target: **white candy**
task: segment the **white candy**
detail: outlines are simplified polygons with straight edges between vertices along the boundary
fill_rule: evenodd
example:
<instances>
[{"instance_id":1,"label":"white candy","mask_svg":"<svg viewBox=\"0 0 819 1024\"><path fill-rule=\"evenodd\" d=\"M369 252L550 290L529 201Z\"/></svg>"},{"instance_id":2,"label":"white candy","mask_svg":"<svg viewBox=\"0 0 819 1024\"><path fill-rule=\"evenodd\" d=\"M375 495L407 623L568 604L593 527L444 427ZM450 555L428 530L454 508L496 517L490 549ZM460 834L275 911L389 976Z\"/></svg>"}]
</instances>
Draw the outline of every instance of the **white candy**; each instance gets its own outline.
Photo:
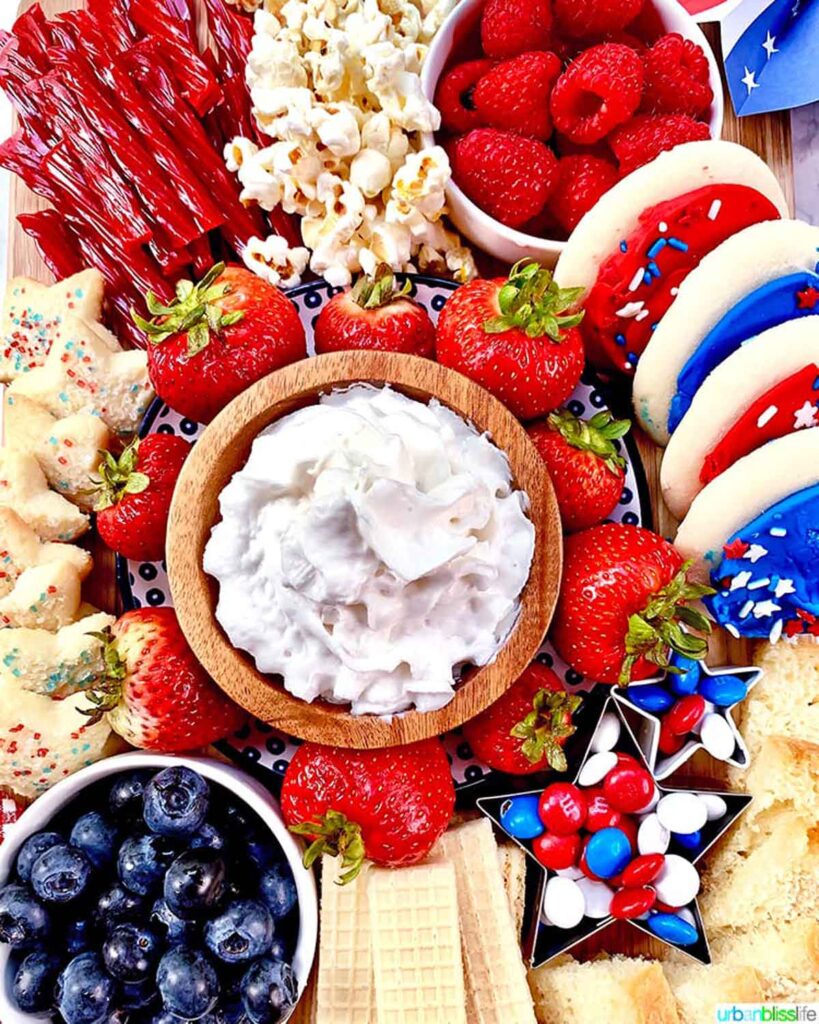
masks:
<instances>
[{"instance_id":1,"label":"white candy","mask_svg":"<svg viewBox=\"0 0 819 1024\"><path fill-rule=\"evenodd\" d=\"M725 800L716 794L702 793L698 796L706 807L707 821L713 821L722 818L727 812L727 805Z\"/></svg>"},{"instance_id":2,"label":"white candy","mask_svg":"<svg viewBox=\"0 0 819 1024\"><path fill-rule=\"evenodd\" d=\"M607 752L612 751L620 738L621 725L619 717L611 712L606 712L601 719L594 734L590 747L592 753Z\"/></svg>"},{"instance_id":3,"label":"white candy","mask_svg":"<svg viewBox=\"0 0 819 1024\"><path fill-rule=\"evenodd\" d=\"M696 867L679 855L667 853L662 870L653 883L658 900L674 908L684 907L695 899L699 892L700 886L700 879Z\"/></svg>"},{"instance_id":4,"label":"white candy","mask_svg":"<svg viewBox=\"0 0 819 1024\"><path fill-rule=\"evenodd\" d=\"M585 916L597 920L605 918L610 915L611 902L614 894L610 887L603 882L595 881L584 876L576 882L583 895L585 903Z\"/></svg>"},{"instance_id":5,"label":"white candy","mask_svg":"<svg viewBox=\"0 0 819 1024\"><path fill-rule=\"evenodd\" d=\"M564 877L553 877L547 882L543 901L543 911L548 919L557 927L563 929L570 929L579 924L585 914L586 904L583 892L578 882Z\"/></svg>"},{"instance_id":6,"label":"white candy","mask_svg":"<svg viewBox=\"0 0 819 1024\"><path fill-rule=\"evenodd\" d=\"M707 815L705 806L696 794L680 792L666 795L658 803L656 813L661 824L670 832L681 834L690 834L699 830L706 823Z\"/></svg>"},{"instance_id":7,"label":"white candy","mask_svg":"<svg viewBox=\"0 0 819 1024\"><path fill-rule=\"evenodd\" d=\"M670 843L670 831L661 823L657 813L650 813L641 823L638 829L637 843L639 854L665 853Z\"/></svg>"},{"instance_id":8,"label":"white candy","mask_svg":"<svg viewBox=\"0 0 819 1024\"><path fill-rule=\"evenodd\" d=\"M579 867L573 866L561 869L556 869L556 876L565 877L574 880L579 880L585 878L584 872Z\"/></svg>"},{"instance_id":9,"label":"white candy","mask_svg":"<svg viewBox=\"0 0 819 1024\"><path fill-rule=\"evenodd\" d=\"M617 755L613 752L605 751L593 754L586 761L581 770L578 777L578 784L583 787L593 786L602 780L617 763Z\"/></svg>"},{"instance_id":10,"label":"white candy","mask_svg":"<svg viewBox=\"0 0 819 1024\"><path fill-rule=\"evenodd\" d=\"M693 927L697 928L697 923L694 914L686 907L681 907L675 911L680 918L688 923Z\"/></svg>"},{"instance_id":11,"label":"white candy","mask_svg":"<svg viewBox=\"0 0 819 1024\"><path fill-rule=\"evenodd\" d=\"M648 803L636 813L642 815L654 811L660 799L661 795L659 788L655 785L653 794Z\"/></svg>"},{"instance_id":12,"label":"white candy","mask_svg":"<svg viewBox=\"0 0 819 1024\"><path fill-rule=\"evenodd\" d=\"M710 755L719 760L726 761L733 755L736 743L734 734L726 719L718 713L712 713L704 716L701 724L700 735L701 742Z\"/></svg>"}]
</instances>

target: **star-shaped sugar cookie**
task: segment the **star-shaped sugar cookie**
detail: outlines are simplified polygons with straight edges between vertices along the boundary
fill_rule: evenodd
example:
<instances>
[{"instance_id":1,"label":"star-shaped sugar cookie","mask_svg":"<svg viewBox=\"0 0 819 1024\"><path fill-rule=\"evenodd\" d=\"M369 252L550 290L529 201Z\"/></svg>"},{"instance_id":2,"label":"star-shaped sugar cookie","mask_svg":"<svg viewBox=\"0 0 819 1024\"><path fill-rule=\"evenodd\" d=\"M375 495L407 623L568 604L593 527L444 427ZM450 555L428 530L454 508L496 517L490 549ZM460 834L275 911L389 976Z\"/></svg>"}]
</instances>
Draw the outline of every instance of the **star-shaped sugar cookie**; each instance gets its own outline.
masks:
<instances>
[{"instance_id":1,"label":"star-shaped sugar cookie","mask_svg":"<svg viewBox=\"0 0 819 1024\"><path fill-rule=\"evenodd\" d=\"M90 553L77 546L63 543L45 543L31 527L12 508L0 507L0 599L10 593L21 573L30 568L55 563L65 562L75 569L80 579L86 579L93 565Z\"/></svg>"},{"instance_id":2,"label":"star-shaped sugar cookie","mask_svg":"<svg viewBox=\"0 0 819 1024\"><path fill-rule=\"evenodd\" d=\"M47 409L23 395L8 395L5 402L4 419L6 445L11 449L32 455L38 462L52 488L85 510L92 510L95 500L92 479L96 474L100 461L100 452L107 449L111 440L110 431L100 417L87 412L76 413L59 420Z\"/></svg>"},{"instance_id":3,"label":"star-shaped sugar cookie","mask_svg":"<svg viewBox=\"0 0 819 1024\"><path fill-rule=\"evenodd\" d=\"M7 391L10 396L25 396L47 409L59 420L82 411L98 415L115 434L128 435L135 433L143 415L154 395L147 373L147 354L143 351L112 351L100 338L86 330L83 321L68 316L62 323L59 338L53 343L43 365L14 380Z\"/></svg>"},{"instance_id":4,"label":"star-shaped sugar cookie","mask_svg":"<svg viewBox=\"0 0 819 1024\"><path fill-rule=\"evenodd\" d=\"M0 629L21 627L55 632L75 620L81 603L81 581L78 571L68 561L58 561L24 570L18 578L11 592L0 599Z\"/></svg>"},{"instance_id":5,"label":"star-shaped sugar cookie","mask_svg":"<svg viewBox=\"0 0 819 1024\"><path fill-rule=\"evenodd\" d=\"M64 497L49 489L48 482L37 460L31 455L4 448L0 450L0 507L12 508L45 541L72 541L89 529L89 518Z\"/></svg>"},{"instance_id":6,"label":"star-shaped sugar cookie","mask_svg":"<svg viewBox=\"0 0 819 1024\"><path fill-rule=\"evenodd\" d=\"M90 268L53 285L44 285L24 277L13 278L7 285L0 328L0 381L7 382L42 365L55 341L60 339L66 317L73 317L82 322L86 333L95 335L114 351L119 351L120 347L115 337L99 324L104 293L104 280L99 271Z\"/></svg>"}]
</instances>

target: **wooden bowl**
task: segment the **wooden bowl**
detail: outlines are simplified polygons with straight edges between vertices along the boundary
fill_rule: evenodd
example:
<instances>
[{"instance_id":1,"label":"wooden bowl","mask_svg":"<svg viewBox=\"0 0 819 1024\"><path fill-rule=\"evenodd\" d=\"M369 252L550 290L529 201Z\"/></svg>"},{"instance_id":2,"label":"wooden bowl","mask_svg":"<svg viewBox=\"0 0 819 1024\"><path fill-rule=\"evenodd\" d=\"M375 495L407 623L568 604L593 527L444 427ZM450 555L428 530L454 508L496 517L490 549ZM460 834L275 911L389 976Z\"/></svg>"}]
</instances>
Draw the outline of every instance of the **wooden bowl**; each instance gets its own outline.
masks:
<instances>
[{"instance_id":1,"label":"wooden bowl","mask_svg":"<svg viewBox=\"0 0 819 1024\"><path fill-rule=\"evenodd\" d=\"M295 737L352 748L375 748L413 742L452 730L496 701L534 658L548 629L558 596L562 562L562 540L558 508L551 481L543 463L522 426L503 405L471 380L430 360L399 354L356 351L325 355L298 362L259 381L231 402L203 432L187 459L175 490L168 528L166 561L173 602L182 630L198 659L222 689L254 716ZM386 721L374 716L352 716L344 706L321 701L308 703L288 693L278 677L262 675L248 655L233 647L214 617L219 584L202 570L204 547L219 516L218 497L235 472L245 465L253 440L267 425L301 407L315 403L320 393L359 382L392 385L397 391L424 402L433 397L490 435L495 444L507 453L516 486L528 493L537 537L530 575L521 597L518 623L493 663L465 674L450 704L436 712L410 711Z\"/></svg>"}]
</instances>

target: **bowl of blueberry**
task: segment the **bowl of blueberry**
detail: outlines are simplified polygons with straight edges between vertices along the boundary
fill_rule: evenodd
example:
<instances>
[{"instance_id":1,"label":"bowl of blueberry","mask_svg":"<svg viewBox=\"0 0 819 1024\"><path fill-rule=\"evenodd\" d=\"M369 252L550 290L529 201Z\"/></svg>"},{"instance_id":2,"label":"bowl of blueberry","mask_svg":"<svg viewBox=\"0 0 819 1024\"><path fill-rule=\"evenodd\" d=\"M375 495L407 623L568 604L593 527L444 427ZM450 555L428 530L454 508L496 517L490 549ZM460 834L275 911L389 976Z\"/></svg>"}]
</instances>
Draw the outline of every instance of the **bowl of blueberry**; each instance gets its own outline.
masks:
<instances>
[{"instance_id":1,"label":"bowl of blueberry","mask_svg":"<svg viewBox=\"0 0 819 1024\"><path fill-rule=\"evenodd\" d=\"M315 953L317 934L317 898L313 875L301 866L302 849L288 831L269 792L233 766L211 760L136 753L105 760L56 785L25 812L0 848L0 1020L5 1024L27 1024L33 1017L61 1024L274 1024L287 1020L307 982Z\"/></svg>"}]
</instances>

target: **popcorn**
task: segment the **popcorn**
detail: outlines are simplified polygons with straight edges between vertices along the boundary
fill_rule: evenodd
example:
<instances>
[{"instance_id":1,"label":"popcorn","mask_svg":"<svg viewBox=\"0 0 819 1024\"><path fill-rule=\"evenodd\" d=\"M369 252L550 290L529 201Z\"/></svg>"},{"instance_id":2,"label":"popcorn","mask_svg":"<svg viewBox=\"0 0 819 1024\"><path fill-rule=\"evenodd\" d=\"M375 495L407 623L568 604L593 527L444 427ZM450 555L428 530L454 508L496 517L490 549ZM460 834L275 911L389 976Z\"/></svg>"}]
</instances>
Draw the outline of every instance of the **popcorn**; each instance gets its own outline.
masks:
<instances>
[{"instance_id":1,"label":"popcorn","mask_svg":"<svg viewBox=\"0 0 819 1024\"><path fill-rule=\"evenodd\" d=\"M418 135L438 128L441 116L421 89L420 71L430 39L454 5L451 0L237 0L255 10L253 46L246 67L256 123L272 144L259 148L251 139L233 139L225 149L226 165L242 182L242 201L299 215L304 248L289 249L279 236L253 240L244 257L248 266L275 283L294 283L306 267L307 255L311 269L335 285L346 285L361 269L371 274L380 262L397 271L412 271L416 265L446 270L464 280L475 274L474 262L456 234L443 227L446 188L451 172L445 151L437 146L424 148Z\"/></svg>"}]
</instances>

